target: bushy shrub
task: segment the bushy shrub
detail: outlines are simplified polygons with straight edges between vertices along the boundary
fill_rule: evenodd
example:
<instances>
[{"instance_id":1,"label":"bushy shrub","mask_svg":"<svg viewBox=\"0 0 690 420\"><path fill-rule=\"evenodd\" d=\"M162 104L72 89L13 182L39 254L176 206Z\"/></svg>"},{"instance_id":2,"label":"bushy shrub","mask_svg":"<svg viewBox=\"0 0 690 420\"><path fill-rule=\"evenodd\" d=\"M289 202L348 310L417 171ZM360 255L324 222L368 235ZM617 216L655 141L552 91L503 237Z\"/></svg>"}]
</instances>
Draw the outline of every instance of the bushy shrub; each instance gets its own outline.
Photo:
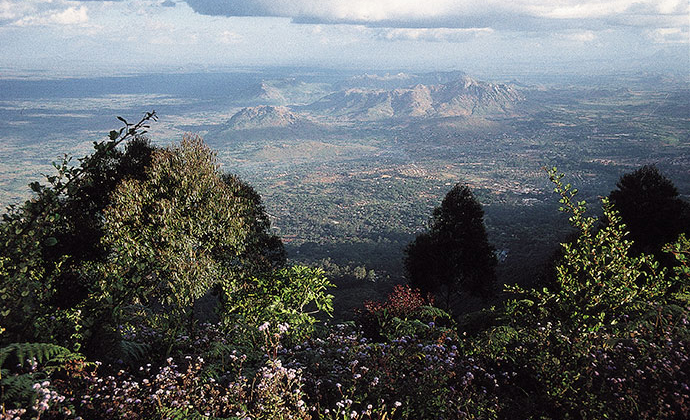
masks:
<instances>
[{"instance_id":1,"label":"bushy shrub","mask_svg":"<svg viewBox=\"0 0 690 420\"><path fill-rule=\"evenodd\" d=\"M228 298L224 305L223 312L226 316L225 324L234 324L237 316L241 317L243 322L256 326L269 322L275 325L288 323L291 327L289 335L297 339L307 336L313 331L313 327L317 320L316 315L331 316L333 309L333 296L326 291L333 286L326 278L322 269L296 265L288 267L258 276L253 277L235 290L227 289L225 294Z\"/></svg>"},{"instance_id":2,"label":"bushy shrub","mask_svg":"<svg viewBox=\"0 0 690 420\"><path fill-rule=\"evenodd\" d=\"M366 336L378 341L395 338L405 335L419 335L423 336L428 333L439 334L453 334L452 330L445 328L452 324L450 315L442 310L433 306L434 298L430 293L425 298L419 289L413 289L407 285L396 285L385 302L369 301L364 302L364 308L358 314L357 321Z\"/></svg>"},{"instance_id":3,"label":"bushy shrub","mask_svg":"<svg viewBox=\"0 0 690 420\"><path fill-rule=\"evenodd\" d=\"M669 292L672 281L651 257L644 255L635 256L630 254L631 242L625 239L626 231L615 211L604 198L605 228L594 230L595 218L584 216L585 202L574 202L575 189L561 183L561 176L553 169L551 176L565 210L571 213L571 223L581 231L577 241L564 245L563 259L558 267L558 290L524 290L518 287L509 287L522 298L508 303L502 316L505 326L494 327L479 335L474 345L474 352L483 353L489 351L492 358L512 368L517 373L511 380L514 389L523 390L524 394L505 395L505 403L517 417L576 418L680 418L687 415L688 394L681 387L686 382L687 357L682 355L688 344L687 325L688 307L669 305ZM499 328L501 340L490 343ZM683 244L670 247L683 254ZM672 393L667 387L670 382L678 385ZM662 363L665 368L652 374ZM669 311L674 315L667 319L665 314ZM651 390L652 396L646 394L645 389Z\"/></svg>"}]
</instances>

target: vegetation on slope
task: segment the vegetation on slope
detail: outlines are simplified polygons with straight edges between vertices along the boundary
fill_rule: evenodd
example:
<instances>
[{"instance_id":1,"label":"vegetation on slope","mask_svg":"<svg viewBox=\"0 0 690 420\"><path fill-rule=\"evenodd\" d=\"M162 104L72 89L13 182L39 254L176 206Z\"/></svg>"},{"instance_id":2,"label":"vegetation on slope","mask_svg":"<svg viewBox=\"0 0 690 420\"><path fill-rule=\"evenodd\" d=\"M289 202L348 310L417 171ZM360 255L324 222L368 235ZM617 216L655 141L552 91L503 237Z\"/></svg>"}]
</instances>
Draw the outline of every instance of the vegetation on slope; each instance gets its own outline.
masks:
<instances>
[{"instance_id":1,"label":"vegetation on slope","mask_svg":"<svg viewBox=\"0 0 690 420\"><path fill-rule=\"evenodd\" d=\"M554 286L535 290L508 285L509 300L473 314L452 313L434 306L434 296L400 284L384 302L366 301L357 317L347 324L331 325L324 321L333 309L329 283L321 269L286 265L280 239L272 235L260 198L245 182L219 171L214 154L194 135L167 149L153 149L138 137L152 113L136 124L127 123L74 168L64 161L46 185L32 185L36 197L6 214L0 226L0 300L0 378L2 418L175 419L456 419L571 418L672 419L690 416L690 370L688 320L690 285L690 242L683 233L662 248L674 263L662 268L653 255L635 252L617 210L603 199L604 223L586 214L587 206L554 168L548 173L579 236L563 247ZM447 259L461 260L440 280L427 275L428 284L445 284L448 293L462 289L482 295L493 282L493 270L472 270L471 262L490 269L495 258L483 232L482 211L467 187L456 186L434 213L429 236L447 252ZM408 251L416 260L415 278L424 280L425 255ZM451 250L472 249L471 244L480 249L482 258ZM78 230L86 227L83 245ZM437 273L431 260L428 273Z\"/></svg>"}]
</instances>

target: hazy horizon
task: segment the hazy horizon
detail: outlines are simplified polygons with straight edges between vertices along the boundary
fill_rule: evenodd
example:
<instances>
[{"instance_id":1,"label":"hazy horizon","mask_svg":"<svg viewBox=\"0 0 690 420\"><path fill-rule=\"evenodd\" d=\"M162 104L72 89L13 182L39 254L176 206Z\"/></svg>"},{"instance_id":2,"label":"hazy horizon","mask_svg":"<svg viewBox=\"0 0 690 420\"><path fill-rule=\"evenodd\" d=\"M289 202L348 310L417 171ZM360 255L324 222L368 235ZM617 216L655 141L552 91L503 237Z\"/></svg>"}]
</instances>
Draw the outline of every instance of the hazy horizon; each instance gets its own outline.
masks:
<instances>
[{"instance_id":1,"label":"hazy horizon","mask_svg":"<svg viewBox=\"0 0 690 420\"><path fill-rule=\"evenodd\" d=\"M405 0L350 1L282 0L138 0L103 1L97 0L0 0L0 77L92 76L158 72L224 71L246 68L279 67L316 67L330 69L396 71L461 70L484 77L504 77L540 74L614 74L618 72L646 71L686 73L690 63L689 4L680 0L562 0L558 1L528 0L507 3L491 0L471 0L465 1L435 0L423 3Z\"/></svg>"}]
</instances>

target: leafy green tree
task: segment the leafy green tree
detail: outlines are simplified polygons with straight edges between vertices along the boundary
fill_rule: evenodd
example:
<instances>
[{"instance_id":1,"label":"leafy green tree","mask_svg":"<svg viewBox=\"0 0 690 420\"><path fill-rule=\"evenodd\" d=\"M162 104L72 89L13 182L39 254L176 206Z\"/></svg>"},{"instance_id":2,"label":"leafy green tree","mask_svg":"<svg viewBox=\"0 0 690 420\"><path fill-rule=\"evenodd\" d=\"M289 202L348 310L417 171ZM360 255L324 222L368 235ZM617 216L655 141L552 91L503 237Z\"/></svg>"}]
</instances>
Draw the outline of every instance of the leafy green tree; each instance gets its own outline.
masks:
<instances>
[{"instance_id":1,"label":"leafy green tree","mask_svg":"<svg viewBox=\"0 0 690 420\"><path fill-rule=\"evenodd\" d=\"M240 197L247 200L251 203L250 207L251 215L249 216L250 224L250 233L247 239L245 254L245 264L251 264L251 267L246 267L247 271L258 272L263 272L282 267L286 261L286 253L281 239L276 235L270 233L270 221L262 201L261 197L252 186L243 181L235 175L226 173L221 176L223 181L231 188L237 188L236 194Z\"/></svg>"},{"instance_id":2,"label":"leafy green tree","mask_svg":"<svg viewBox=\"0 0 690 420\"><path fill-rule=\"evenodd\" d=\"M104 232L104 211L110 203L110 197L119 183L126 179L144 179L145 169L150 165L153 148L149 143L148 139L137 136L126 144L124 151L116 149L104 156L92 155L82 159L88 169L65 192L57 206L54 214L57 219L52 224L52 235L56 242L54 246L44 247L43 252L46 262L54 264L62 259L61 272L55 283L55 293L51 299L51 304L64 308L73 307L86 298L94 281L82 268L87 263L104 262L108 255L108 250L101 242Z\"/></svg>"},{"instance_id":3,"label":"leafy green tree","mask_svg":"<svg viewBox=\"0 0 690 420\"><path fill-rule=\"evenodd\" d=\"M622 221L630 232L630 238L633 242L631 249L636 254L646 253L655 255L664 266L670 267L674 263L673 259L661 252L663 245L675 241L682 232L690 236L690 204L680 199L678 191L671 181L660 173L654 165L646 165L635 171L622 176L617 183L617 188L610 193L609 199L620 215Z\"/></svg>"},{"instance_id":4,"label":"leafy green tree","mask_svg":"<svg viewBox=\"0 0 690 420\"><path fill-rule=\"evenodd\" d=\"M493 294L496 280L495 269L497 261L493 247L489 244L483 221L484 212L467 185L457 184L447 193L440 206L433 211L429 232L420 234L406 249L405 266L411 286L425 292L439 293L444 299L446 308L450 308L453 297L462 292L471 295L487 298Z\"/></svg>"},{"instance_id":5,"label":"leafy green tree","mask_svg":"<svg viewBox=\"0 0 690 420\"><path fill-rule=\"evenodd\" d=\"M104 245L111 250L110 260L104 265L102 289L106 294L106 299L116 310L133 303L146 305L161 304L168 308L173 326L181 327L183 319L192 320L195 301L214 288L219 288L226 296L239 289L248 277L271 269L284 258L279 240L268 233L269 224L257 193L236 178L222 175L215 155L198 136L187 135L179 145L156 151L144 180L128 179L119 185L105 214L105 228Z\"/></svg>"},{"instance_id":6,"label":"leafy green tree","mask_svg":"<svg viewBox=\"0 0 690 420\"><path fill-rule=\"evenodd\" d=\"M151 150L147 141L140 137L148 126L148 121L156 119L155 112L147 113L137 124L130 124L118 117L125 125L119 130L111 131L108 140L94 143L94 153L79 160L79 165L73 167L68 156L55 165L56 175L46 176L47 184L36 182L29 184L35 196L20 206L10 206L0 225L0 307L0 322L7 327L7 332L3 337L11 341L51 341L78 349L83 305L95 282L94 277L85 275L81 269L84 264L103 261L107 254L99 245L103 226L103 211L109 201L109 195L123 178L141 176ZM117 148L122 143L127 144L124 151Z\"/></svg>"}]
</instances>

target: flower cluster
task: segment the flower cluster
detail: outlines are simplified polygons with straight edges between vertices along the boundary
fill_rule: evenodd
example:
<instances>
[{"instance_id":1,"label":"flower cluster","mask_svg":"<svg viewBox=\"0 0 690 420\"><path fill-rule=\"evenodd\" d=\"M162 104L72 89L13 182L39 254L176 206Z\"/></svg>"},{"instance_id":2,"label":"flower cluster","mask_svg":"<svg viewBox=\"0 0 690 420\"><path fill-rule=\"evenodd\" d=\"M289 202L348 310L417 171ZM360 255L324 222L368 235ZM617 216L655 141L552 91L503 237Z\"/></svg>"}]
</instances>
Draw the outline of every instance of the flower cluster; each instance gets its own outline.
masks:
<instances>
[{"instance_id":1,"label":"flower cluster","mask_svg":"<svg viewBox=\"0 0 690 420\"><path fill-rule=\"evenodd\" d=\"M500 379L510 374L495 373L461 351L458 342L448 337L439 342L412 336L404 336L385 343L375 342L346 327L342 326L332 330L328 336L309 340L282 352L281 356L291 361L290 366L304 369L305 385L311 404L327 407L330 413L355 412L360 415L377 409L398 408L397 413L408 418L429 418L440 414L453 418L467 414L465 401L473 401L476 405L495 410Z\"/></svg>"},{"instance_id":2,"label":"flower cluster","mask_svg":"<svg viewBox=\"0 0 690 420\"><path fill-rule=\"evenodd\" d=\"M134 369L127 364L117 368L74 360L35 386L35 405L19 410L7 410L4 419L40 418L44 419L91 418L107 419L192 418L207 417L249 419L346 420L358 419L573 418L616 418L671 419L690 416L690 365L687 308L668 314L661 310L650 322L621 318L620 322L630 322L619 330L601 329L595 332L570 328L554 319L542 319L533 324L497 325L470 335L437 335L437 327L426 325L422 335L401 335L380 342L367 337L355 325L336 325L296 344L282 341L289 326L267 323L259 333L266 337L262 346L236 348L231 332L225 333L215 324L200 325L193 333L175 340L178 349L186 350L157 364L154 359Z\"/></svg>"},{"instance_id":3,"label":"flower cluster","mask_svg":"<svg viewBox=\"0 0 690 420\"><path fill-rule=\"evenodd\" d=\"M19 420L28 416L38 419L42 417L48 417L52 415L59 416L69 416L73 413L69 408L61 406L65 400L65 397L52 388L49 380L44 381L35 383L31 388L35 394L33 398L33 404L28 408L19 408L3 410L0 413L0 420Z\"/></svg>"}]
</instances>

